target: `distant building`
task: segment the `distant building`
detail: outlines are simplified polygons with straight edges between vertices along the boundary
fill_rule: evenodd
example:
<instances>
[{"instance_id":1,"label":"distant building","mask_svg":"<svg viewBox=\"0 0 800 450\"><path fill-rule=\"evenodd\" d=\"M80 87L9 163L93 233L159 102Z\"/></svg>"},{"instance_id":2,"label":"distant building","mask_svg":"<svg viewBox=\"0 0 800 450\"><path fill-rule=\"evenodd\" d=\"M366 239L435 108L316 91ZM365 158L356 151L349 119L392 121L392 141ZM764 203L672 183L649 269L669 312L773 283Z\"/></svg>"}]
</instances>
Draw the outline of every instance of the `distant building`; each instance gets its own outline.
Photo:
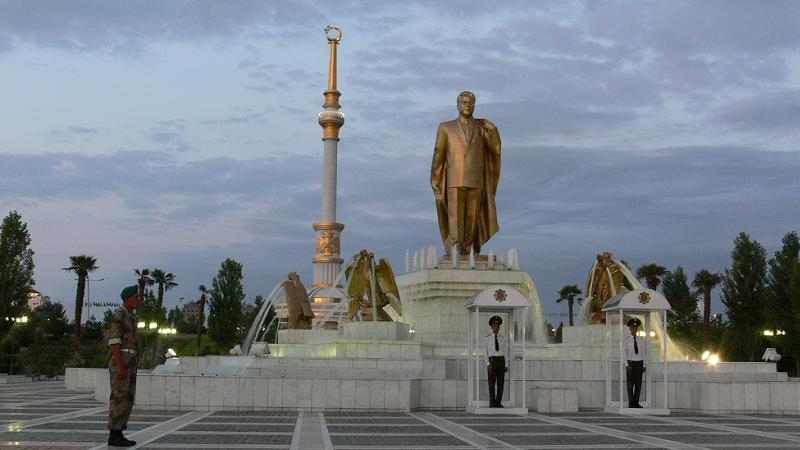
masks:
<instances>
[{"instance_id":1,"label":"distant building","mask_svg":"<svg viewBox=\"0 0 800 450\"><path fill-rule=\"evenodd\" d=\"M29 311L32 311L44 303L50 303L50 296L44 296L36 290L32 288L30 288L27 295L27 306Z\"/></svg>"},{"instance_id":2,"label":"distant building","mask_svg":"<svg viewBox=\"0 0 800 450\"><path fill-rule=\"evenodd\" d=\"M182 308L182 315L184 320L188 321L192 320L195 321L199 320L200 314L200 307L199 300L195 302L189 302L185 304Z\"/></svg>"}]
</instances>

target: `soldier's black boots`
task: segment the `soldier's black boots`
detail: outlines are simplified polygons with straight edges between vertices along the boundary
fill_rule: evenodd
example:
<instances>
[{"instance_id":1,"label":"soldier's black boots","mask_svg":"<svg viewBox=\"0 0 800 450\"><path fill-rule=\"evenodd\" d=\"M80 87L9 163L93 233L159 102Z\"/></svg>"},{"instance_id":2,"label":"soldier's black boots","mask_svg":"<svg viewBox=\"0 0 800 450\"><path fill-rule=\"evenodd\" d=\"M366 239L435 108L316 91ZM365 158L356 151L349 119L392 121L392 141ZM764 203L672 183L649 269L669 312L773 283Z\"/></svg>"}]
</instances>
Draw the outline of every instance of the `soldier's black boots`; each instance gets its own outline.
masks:
<instances>
[{"instance_id":1,"label":"soldier's black boots","mask_svg":"<svg viewBox=\"0 0 800 450\"><path fill-rule=\"evenodd\" d=\"M127 447L134 446L137 442L126 439L123 435L121 430L111 430L109 435L108 442L108 446Z\"/></svg>"}]
</instances>

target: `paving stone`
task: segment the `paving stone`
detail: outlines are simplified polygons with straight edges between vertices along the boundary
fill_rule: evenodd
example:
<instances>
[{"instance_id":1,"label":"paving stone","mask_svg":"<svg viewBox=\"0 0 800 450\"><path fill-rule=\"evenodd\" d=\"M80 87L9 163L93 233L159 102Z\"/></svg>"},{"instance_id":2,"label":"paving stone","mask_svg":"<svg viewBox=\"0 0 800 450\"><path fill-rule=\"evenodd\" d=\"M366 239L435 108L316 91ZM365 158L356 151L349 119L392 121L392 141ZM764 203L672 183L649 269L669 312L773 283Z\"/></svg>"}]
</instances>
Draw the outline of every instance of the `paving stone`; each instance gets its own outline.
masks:
<instances>
[{"instance_id":1,"label":"paving stone","mask_svg":"<svg viewBox=\"0 0 800 450\"><path fill-rule=\"evenodd\" d=\"M454 437L442 434L443 435L364 435L331 435L331 441L334 446L365 446L371 448L376 448L396 446L405 446L403 447L418 446L430 447L439 446L463 446L464 442Z\"/></svg>"},{"instance_id":2,"label":"paving stone","mask_svg":"<svg viewBox=\"0 0 800 450\"><path fill-rule=\"evenodd\" d=\"M403 434L416 433L441 433L440 429L426 425L411 425L389 426L367 426L363 427L355 426L349 426L333 425L327 424L327 428L330 433L350 434L355 433L395 434L399 433Z\"/></svg>"},{"instance_id":3,"label":"paving stone","mask_svg":"<svg viewBox=\"0 0 800 450\"><path fill-rule=\"evenodd\" d=\"M327 424L402 424L422 424L423 422L412 417L400 418L345 418L329 417L328 413L325 413L324 417Z\"/></svg>"},{"instance_id":4,"label":"paving stone","mask_svg":"<svg viewBox=\"0 0 800 450\"><path fill-rule=\"evenodd\" d=\"M172 433L158 439L153 443L178 444L210 444L214 445L225 444L252 444L275 445L291 445L292 435L268 435L270 434L258 435L250 434L246 435L240 434L184 434Z\"/></svg>"},{"instance_id":5,"label":"paving stone","mask_svg":"<svg viewBox=\"0 0 800 450\"><path fill-rule=\"evenodd\" d=\"M663 422L657 420L645 418L625 416L619 416L615 417L609 417L599 418L587 417L589 418L581 417L573 417L569 419L577 422L589 424L606 424L622 423L629 424L663 424Z\"/></svg>"},{"instance_id":6,"label":"paving stone","mask_svg":"<svg viewBox=\"0 0 800 450\"><path fill-rule=\"evenodd\" d=\"M570 433L582 434L590 432L581 429L552 424L537 425L531 424L519 425L469 425L468 428L485 434L506 433Z\"/></svg>"},{"instance_id":7,"label":"paving stone","mask_svg":"<svg viewBox=\"0 0 800 450\"><path fill-rule=\"evenodd\" d=\"M769 432L788 433L800 433L800 425L788 425L777 423L771 425L760 425L740 424L735 427L745 430L749 430Z\"/></svg>"},{"instance_id":8,"label":"paving stone","mask_svg":"<svg viewBox=\"0 0 800 450\"><path fill-rule=\"evenodd\" d=\"M105 442L107 439L107 433L94 433L76 432L72 431L68 432L37 432L24 430L17 432L0 432L0 442L59 442L63 443L72 442L85 442L89 443L100 442Z\"/></svg>"},{"instance_id":9,"label":"paving stone","mask_svg":"<svg viewBox=\"0 0 800 450\"><path fill-rule=\"evenodd\" d=\"M265 416L289 416L296 417L299 413L292 411L217 411L210 415L211 417L222 416L252 416L256 417Z\"/></svg>"},{"instance_id":10,"label":"paving stone","mask_svg":"<svg viewBox=\"0 0 800 450\"><path fill-rule=\"evenodd\" d=\"M674 424L647 417L633 417L601 412L558 413L544 415L573 423L569 425L555 424L529 416L477 416L461 411L433 411L433 415L468 428L473 435L482 434L520 448L658 448L646 443L614 436L622 431L710 448L800 448L800 443L788 440L800 436L800 417L779 415L752 416L718 416L698 414L674 414L670 417L687 423ZM31 450L88 448L105 442L107 411L35 425L16 432L1 431L14 422L42 419L68 412L84 411L102 406L87 396L56 387L42 391L44 384L32 384L8 389L0 385L0 425L0 447L13 443L13 448L26 448ZM289 448L299 413L291 411L218 411L173 431L149 444L144 448L221 449ZM463 441L406 413L360 412L325 412L324 417L332 441L338 449L409 449L430 448L464 449L472 447ZM185 415L186 411L150 411L135 408L128 430L133 432ZM606 433L595 433L581 428L581 423L602 429ZM735 428L739 433L714 430L717 425ZM751 430L775 434L767 438L747 433ZM24 406L13 406L41 400L52 401ZM450 433L461 433L464 428L452 427ZM504 444L498 443L494 448L502 448Z\"/></svg>"},{"instance_id":11,"label":"paving stone","mask_svg":"<svg viewBox=\"0 0 800 450\"><path fill-rule=\"evenodd\" d=\"M491 437L513 445L583 445L590 446L606 444L638 444L630 440L605 435L591 434L546 435L548 434L532 435L500 435L492 434Z\"/></svg>"},{"instance_id":12,"label":"paving stone","mask_svg":"<svg viewBox=\"0 0 800 450\"><path fill-rule=\"evenodd\" d=\"M800 443L793 443L790 441L774 438L770 438L753 435L734 433L706 433L704 434L686 434L658 435L659 438L683 443L696 444L703 444L707 443L712 444L792 444L797 447L800 447Z\"/></svg>"},{"instance_id":13,"label":"paving stone","mask_svg":"<svg viewBox=\"0 0 800 450\"><path fill-rule=\"evenodd\" d=\"M194 423L202 423L206 422L219 423L242 423L281 424L279 423L295 424L298 418L294 417L234 417L208 416Z\"/></svg>"},{"instance_id":14,"label":"paving stone","mask_svg":"<svg viewBox=\"0 0 800 450\"><path fill-rule=\"evenodd\" d=\"M664 432L671 432L675 433L682 432L696 432L700 433L714 430L700 426L686 425L658 424L631 424L627 425L619 424L613 424L611 425L598 425L607 428L615 430L641 434L645 433Z\"/></svg>"},{"instance_id":15,"label":"paving stone","mask_svg":"<svg viewBox=\"0 0 800 450\"><path fill-rule=\"evenodd\" d=\"M87 423L75 422L53 422L32 426L25 429L28 430L33 430L37 429L46 430L74 430L78 431L99 430L108 431L107 422L91 422ZM140 430L154 425L151 423L144 424L142 423L129 422L128 426L128 430Z\"/></svg>"},{"instance_id":16,"label":"paving stone","mask_svg":"<svg viewBox=\"0 0 800 450\"><path fill-rule=\"evenodd\" d=\"M493 416L470 416L472 417L456 418L444 418L455 423L467 426L471 424L475 424L482 425L495 423L500 424L520 424L524 425L537 424L547 424L551 423L537 419L531 418L523 418L516 416L513 418L506 418L502 420L499 420L495 418L489 418Z\"/></svg>"},{"instance_id":17,"label":"paving stone","mask_svg":"<svg viewBox=\"0 0 800 450\"><path fill-rule=\"evenodd\" d=\"M773 421L768 419L752 418L741 418L719 417L704 417L700 418L686 419L680 418L683 420L690 420L696 422L702 423L717 424L747 424L762 423L766 424L771 423L776 423Z\"/></svg>"},{"instance_id":18,"label":"paving stone","mask_svg":"<svg viewBox=\"0 0 800 450\"><path fill-rule=\"evenodd\" d=\"M193 423L180 428L180 431L227 432L284 432L293 433L295 426L294 424L220 424L198 423Z\"/></svg>"}]
</instances>

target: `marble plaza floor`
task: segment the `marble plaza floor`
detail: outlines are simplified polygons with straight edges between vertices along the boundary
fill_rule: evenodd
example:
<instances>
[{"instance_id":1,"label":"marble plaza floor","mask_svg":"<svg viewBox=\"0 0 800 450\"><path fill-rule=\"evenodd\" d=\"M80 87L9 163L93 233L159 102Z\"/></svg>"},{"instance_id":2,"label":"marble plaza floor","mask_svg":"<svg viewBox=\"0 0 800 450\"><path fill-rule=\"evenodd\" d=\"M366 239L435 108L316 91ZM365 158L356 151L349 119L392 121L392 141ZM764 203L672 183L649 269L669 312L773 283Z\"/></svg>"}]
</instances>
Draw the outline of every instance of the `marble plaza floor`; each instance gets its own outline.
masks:
<instances>
[{"instance_id":1,"label":"marble plaza floor","mask_svg":"<svg viewBox=\"0 0 800 450\"><path fill-rule=\"evenodd\" d=\"M135 411L126 434L140 444L136 448L161 449L439 449L547 449L566 448L647 449L800 448L800 417L774 416L713 416L678 414L668 417L628 417L598 412L563 414L530 414L526 416L475 416L456 411L396 413L302 413L274 411L246 412L220 412ZM92 395L67 391L62 381L14 384L0 384L0 448L29 449L103 449L106 438L106 408L94 400Z\"/></svg>"}]
</instances>

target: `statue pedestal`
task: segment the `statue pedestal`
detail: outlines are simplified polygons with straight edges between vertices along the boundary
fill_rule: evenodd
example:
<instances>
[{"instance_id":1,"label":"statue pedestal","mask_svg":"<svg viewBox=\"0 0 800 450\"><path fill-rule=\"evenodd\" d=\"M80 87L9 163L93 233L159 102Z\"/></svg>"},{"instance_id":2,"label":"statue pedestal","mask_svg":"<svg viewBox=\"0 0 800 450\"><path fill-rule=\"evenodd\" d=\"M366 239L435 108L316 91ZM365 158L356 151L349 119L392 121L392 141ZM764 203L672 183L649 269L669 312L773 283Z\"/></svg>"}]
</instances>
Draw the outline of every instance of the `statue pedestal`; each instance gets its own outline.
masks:
<instances>
[{"instance_id":1,"label":"statue pedestal","mask_svg":"<svg viewBox=\"0 0 800 450\"><path fill-rule=\"evenodd\" d=\"M406 341L411 340L410 328L408 324L399 322L373 321L360 321L356 322L347 322L343 324L342 338L351 340L398 341Z\"/></svg>"},{"instance_id":2,"label":"statue pedestal","mask_svg":"<svg viewBox=\"0 0 800 450\"><path fill-rule=\"evenodd\" d=\"M278 330L278 343L283 344L310 344L329 343L339 339L339 334L337 330L314 330L292 329Z\"/></svg>"},{"instance_id":3,"label":"statue pedestal","mask_svg":"<svg viewBox=\"0 0 800 450\"><path fill-rule=\"evenodd\" d=\"M401 294L403 315L398 317L391 311L390 313L395 320L409 324L414 333L414 340L431 342L438 344L465 346L468 338L467 311L464 306L466 301L473 295L492 285L505 285L516 288L531 301L526 326L529 341L545 342L546 336L538 295L532 279L527 272L507 269L504 265L496 265L492 270L485 267L472 269L466 268L461 263L454 269L448 264L441 263L439 268L421 270L396 276L396 281ZM481 319L488 333L488 314L485 321ZM503 327L503 333L507 333L507 329Z\"/></svg>"}]
</instances>

